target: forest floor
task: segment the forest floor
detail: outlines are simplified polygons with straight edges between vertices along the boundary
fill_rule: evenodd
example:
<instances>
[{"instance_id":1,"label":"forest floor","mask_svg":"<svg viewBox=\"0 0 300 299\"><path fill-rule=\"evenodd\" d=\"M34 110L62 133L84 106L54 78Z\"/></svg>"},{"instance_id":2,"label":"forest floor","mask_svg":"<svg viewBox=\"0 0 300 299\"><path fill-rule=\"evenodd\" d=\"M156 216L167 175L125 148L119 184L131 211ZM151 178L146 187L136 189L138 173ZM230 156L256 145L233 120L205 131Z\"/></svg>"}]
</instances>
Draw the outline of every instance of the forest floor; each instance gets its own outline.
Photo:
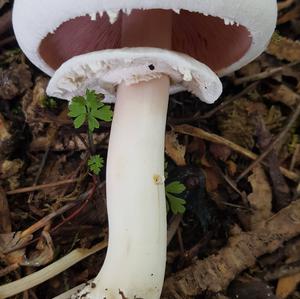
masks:
<instances>
[{"instance_id":1,"label":"forest floor","mask_svg":"<svg viewBox=\"0 0 300 299\"><path fill-rule=\"evenodd\" d=\"M281 298L300 299L300 62L300 3L295 0L278 1L279 13L277 30L267 50L256 60L232 75L222 78L224 91L220 99L213 105L204 104L187 92L170 96L166 137L166 160L167 184L173 183L173 195L181 199L172 204L168 216L168 252L166 278L162 298L229 298L250 299ZM49 78L30 63L18 47L11 25L12 1L0 0L0 298L6 298L9 293L11 298L36 299L49 299L94 277L98 272L104 260L108 232L105 202L105 167L99 166L99 175L93 174L87 163L92 151L106 158L110 128L110 122L100 122L100 127L93 132L93 149L85 126L75 130L72 119L68 117L68 105L65 101L47 97L45 91Z\"/></svg>"}]
</instances>

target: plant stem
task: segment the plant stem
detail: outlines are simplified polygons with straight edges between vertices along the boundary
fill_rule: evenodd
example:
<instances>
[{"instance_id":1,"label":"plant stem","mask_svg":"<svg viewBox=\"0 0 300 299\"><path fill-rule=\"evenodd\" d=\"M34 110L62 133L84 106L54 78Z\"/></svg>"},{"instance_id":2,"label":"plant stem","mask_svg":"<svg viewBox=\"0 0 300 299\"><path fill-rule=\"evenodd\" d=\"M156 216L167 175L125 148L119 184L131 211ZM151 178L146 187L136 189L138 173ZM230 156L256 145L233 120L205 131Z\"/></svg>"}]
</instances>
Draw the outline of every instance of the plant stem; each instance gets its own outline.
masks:
<instances>
[{"instance_id":1,"label":"plant stem","mask_svg":"<svg viewBox=\"0 0 300 299\"><path fill-rule=\"evenodd\" d=\"M93 138L93 131L92 133L89 129L87 130L88 136L88 140L91 154L92 155L96 154L94 153L96 152L94 143Z\"/></svg>"}]
</instances>

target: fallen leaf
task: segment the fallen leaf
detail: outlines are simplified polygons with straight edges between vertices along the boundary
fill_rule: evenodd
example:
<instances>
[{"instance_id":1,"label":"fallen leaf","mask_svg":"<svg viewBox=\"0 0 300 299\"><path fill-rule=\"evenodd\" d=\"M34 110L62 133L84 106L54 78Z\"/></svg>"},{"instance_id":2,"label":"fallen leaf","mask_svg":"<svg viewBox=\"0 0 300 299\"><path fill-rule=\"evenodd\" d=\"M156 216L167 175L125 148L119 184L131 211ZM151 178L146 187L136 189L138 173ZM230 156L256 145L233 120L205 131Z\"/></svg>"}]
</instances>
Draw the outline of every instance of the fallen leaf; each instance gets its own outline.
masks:
<instances>
[{"instance_id":1,"label":"fallen leaf","mask_svg":"<svg viewBox=\"0 0 300 299\"><path fill-rule=\"evenodd\" d=\"M10 233L0 234L0 252L6 253L4 252L10 252L16 249L17 248L21 247L31 241L33 237L32 235L27 235L23 237L22 236L22 232L12 232Z\"/></svg>"},{"instance_id":2,"label":"fallen leaf","mask_svg":"<svg viewBox=\"0 0 300 299\"><path fill-rule=\"evenodd\" d=\"M237 165L234 161L230 160L226 162L228 174L232 177L235 176L235 175L237 171Z\"/></svg>"},{"instance_id":3,"label":"fallen leaf","mask_svg":"<svg viewBox=\"0 0 300 299\"><path fill-rule=\"evenodd\" d=\"M205 173L206 181L206 191L210 193L211 192L213 192L217 190L219 185L222 184L222 179L217 171L216 171L212 168L205 168L204 173Z\"/></svg>"},{"instance_id":4,"label":"fallen leaf","mask_svg":"<svg viewBox=\"0 0 300 299\"><path fill-rule=\"evenodd\" d=\"M177 138L177 134L176 134L172 131L168 132L167 131L165 142L166 152L169 157L175 162L177 166L185 166L186 164L185 157L186 151L186 147L182 145L180 145Z\"/></svg>"},{"instance_id":5,"label":"fallen leaf","mask_svg":"<svg viewBox=\"0 0 300 299\"><path fill-rule=\"evenodd\" d=\"M21 265L24 266L40 267L49 263L53 260L54 256L54 247L51 236L48 232L44 230L41 236L42 238L38 244L35 251L34 252L30 254L29 258L24 261Z\"/></svg>"},{"instance_id":6,"label":"fallen leaf","mask_svg":"<svg viewBox=\"0 0 300 299\"><path fill-rule=\"evenodd\" d=\"M284 84L280 84L280 85L272 90L272 92L266 95L265 96L270 100L276 102L280 102L292 108L299 102L300 98L300 96L291 89L285 85Z\"/></svg>"},{"instance_id":7,"label":"fallen leaf","mask_svg":"<svg viewBox=\"0 0 300 299\"><path fill-rule=\"evenodd\" d=\"M289 7L296 1L294 0L285 0L283 1L278 3L278 11L280 11Z\"/></svg>"},{"instance_id":8,"label":"fallen leaf","mask_svg":"<svg viewBox=\"0 0 300 299\"><path fill-rule=\"evenodd\" d=\"M276 294L279 298L284 299L288 297L290 295L295 291L297 287L300 282L300 273L298 273L296 274L280 278L277 285Z\"/></svg>"},{"instance_id":9,"label":"fallen leaf","mask_svg":"<svg viewBox=\"0 0 300 299\"><path fill-rule=\"evenodd\" d=\"M295 62L299 60L300 60L300 42L289 39L278 35L277 35L272 38L272 39L266 51L267 53L272 55L281 60L286 60L290 62Z\"/></svg>"},{"instance_id":10,"label":"fallen leaf","mask_svg":"<svg viewBox=\"0 0 300 299\"><path fill-rule=\"evenodd\" d=\"M273 203L276 210L279 210L289 205L292 200L290 189L288 185L280 171L280 165L279 161L278 154L273 148L266 158L269 165L269 173L271 180L274 197ZM272 135L262 119L258 119L257 126L257 145L263 153L269 146L273 139L273 135Z\"/></svg>"},{"instance_id":11,"label":"fallen leaf","mask_svg":"<svg viewBox=\"0 0 300 299\"><path fill-rule=\"evenodd\" d=\"M220 160L226 162L230 156L232 151L231 150L230 148L224 145L215 143L211 143L209 147L209 150L210 152L216 160Z\"/></svg>"},{"instance_id":12,"label":"fallen leaf","mask_svg":"<svg viewBox=\"0 0 300 299\"><path fill-rule=\"evenodd\" d=\"M278 18L277 22L278 26L280 24L284 24L288 22L298 18L299 17L300 9L300 5L298 5L296 6L285 14Z\"/></svg>"},{"instance_id":13,"label":"fallen leaf","mask_svg":"<svg viewBox=\"0 0 300 299\"><path fill-rule=\"evenodd\" d=\"M255 229L259 227L261 223L272 216L271 208L272 210L272 190L266 176L265 172L261 166L258 166L253 169L253 173L248 179L252 187L252 193L248 195L248 200L250 205L254 212L250 217L250 224L252 229Z\"/></svg>"}]
</instances>

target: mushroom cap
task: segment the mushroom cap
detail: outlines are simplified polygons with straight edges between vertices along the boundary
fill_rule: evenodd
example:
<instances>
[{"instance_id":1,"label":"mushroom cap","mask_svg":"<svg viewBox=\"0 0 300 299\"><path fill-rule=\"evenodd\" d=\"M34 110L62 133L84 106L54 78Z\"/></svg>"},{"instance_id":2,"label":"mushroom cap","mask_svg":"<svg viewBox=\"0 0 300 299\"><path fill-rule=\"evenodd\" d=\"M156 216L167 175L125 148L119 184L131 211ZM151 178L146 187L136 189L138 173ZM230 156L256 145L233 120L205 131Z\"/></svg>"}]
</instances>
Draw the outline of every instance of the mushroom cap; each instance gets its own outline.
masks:
<instances>
[{"instance_id":1,"label":"mushroom cap","mask_svg":"<svg viewBox=\"0 0 300 299\"><path fill-rule=\"evenodd\" d=\"M194 74L203 74L205 64L220 76L233 72L250 62L263 52L267 45L275 28L277 15L277 0L166 0L162 1L154 0L100 0L14 0L13 23L16 36L20 46L24 52L33 63L50 76L61 66L59 78L65 78L62 72L67 71L70 75L70 70L75 67L76 62L81 68L87 60L97 62L91 58L98 57L104 64L103 57L108 59L105 65L112 65L113 55L120 55L121 51L119 42L122 23L119 18L114 25L109 24L110 20L126 13L139 9L145 10L156 9L173 10L173 24L172 47L168 57L173 61L173 70L181 68L183 59L187 59L185 67L194 64L190 71ZM187 80L178 80L179 72L172 79L174 84L173 89L181 90L187 88L196 95L202 95L202 100L212 102L212 93L199 92L199 88L195 88L196 76L192 76L191 84L185 84ZM159 52L152 48L147 48L146 54L154 58L154 62L162 60L161 54L168 51ZM141 61L141 50L138 48L132 51L124 50L127 57L134 54ZM65 68L64 63L74 56L82 57L83 61L73 58L71 63ZM59 87L52 84L48 91L57 94ZM58 49L55 43L57 39L64 42L63 49ZM45 51L58 59L54 63L49 60ZM94 53L87 57L85 54L104 51L103 55ZM64 98L70 98L71 93L67 93L65 88ZM129 82L131 80L126 73L124 80ZM119 81L108 81L114 85L119 84ZM107 55L106 49L111 49L111 55ZM215 93L216 97L222 90L218 89ZM120 63L127 67L126 60ZM141 79L146 80L151 72ZM182 56L173 52L188 54ZM111 85L107 95L113 89ZM50 43L43 42L50 38ZM203 63L198 64L193 58ZM211 86L217 81L215 77ZM175 57L181 57L177 62ZM211 96L205 98L206 93Z\"/></svg>"},{"instance_id":2,"label":"mushroom cap","mask_svg":"<svg viewBox=\"0 0 300 299\"><path fill-rule=\"evenodd\" d=\"M209 68L205 65L186 55L167 50L155 48L134 48L125 48L119 49L98 51L73 57L62 65L55 73L48 85L47 92L49 95L70 100L77 95L84 95L87 88L95 91L104 94L106 102L113 102L115 99L117 85L123 82L128 85L161 77L161 73L169 76L171 83L171 93L179 86L186 90L190 91L203 101L207 103L213 103L221 95L222 89L222 85L217 75Z\"/></svg>"},{"instance_id":3,"label":"mushroom cap","mask_svg":"<svg viewBox=\"0 0 300 299\"><path fill-rule=\"evenodd\" d=\"M42 58L39 53L40 41L50 33L55 31L63 22L81 16L89 15L93 16L98 12L103 12L116 13L121 10L125 11L129 11L133 9L171 9L175 11L183 10L220 18L227 24L235 23L246 28L251 36L251 45L240 59L222 69L214 70L220 75L224 75L234 71L240 68L255 58L263 52L272 35L276 24L277 10L277 4L276 0L189 0L150 0L128 0L124 1L116 0L90 0L86 1L76 0L15 0L14 4L13 17L14 30L20 46L29 59L39 68L49 75L53 75L54 71ZM218 31L213 34L218 35Z\"/></svg>"}]
</instances>

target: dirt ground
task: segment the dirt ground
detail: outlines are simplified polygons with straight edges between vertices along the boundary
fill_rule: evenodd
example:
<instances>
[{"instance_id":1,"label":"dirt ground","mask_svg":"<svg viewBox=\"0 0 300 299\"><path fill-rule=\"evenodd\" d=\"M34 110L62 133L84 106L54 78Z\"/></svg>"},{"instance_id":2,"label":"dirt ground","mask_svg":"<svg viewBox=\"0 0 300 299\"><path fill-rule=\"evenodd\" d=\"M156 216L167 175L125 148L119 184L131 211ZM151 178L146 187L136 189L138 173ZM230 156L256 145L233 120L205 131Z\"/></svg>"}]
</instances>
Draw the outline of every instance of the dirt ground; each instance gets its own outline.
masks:
<instances>
[{"instance_id":1,"label":"dirt ground","mask_svg":"<svg viewBox=\"0 0 300 299\"><path fill-rule=\"evenodd\" d=\"M213 105L203 104L187 91L170 96L166 137L166 161L167 183L176 182L186 187L178 196L185 202L176 215L171 208L168 214L168 252L166 278L162 298L216 298L263 299L267 298L300 299L300 62L300 3L296 0L278 0L279 13L277 29L268 48L259 58L235 73L222 79L224 91L220 99ZM68 115L68 103L59 99L47 97L45 91L49 78L29 62L19 48L13 33L11 22L12 1L0 0L0 299L8 292L18 299L49 299L96 276L104 260L108 232L105 202L105 163L98 176L93 174L87 164L92 151L106 158L111 123L102 121L93 134L93 150L85 126L75 130L72 119Z\"/></svg>"}]
</instances>

